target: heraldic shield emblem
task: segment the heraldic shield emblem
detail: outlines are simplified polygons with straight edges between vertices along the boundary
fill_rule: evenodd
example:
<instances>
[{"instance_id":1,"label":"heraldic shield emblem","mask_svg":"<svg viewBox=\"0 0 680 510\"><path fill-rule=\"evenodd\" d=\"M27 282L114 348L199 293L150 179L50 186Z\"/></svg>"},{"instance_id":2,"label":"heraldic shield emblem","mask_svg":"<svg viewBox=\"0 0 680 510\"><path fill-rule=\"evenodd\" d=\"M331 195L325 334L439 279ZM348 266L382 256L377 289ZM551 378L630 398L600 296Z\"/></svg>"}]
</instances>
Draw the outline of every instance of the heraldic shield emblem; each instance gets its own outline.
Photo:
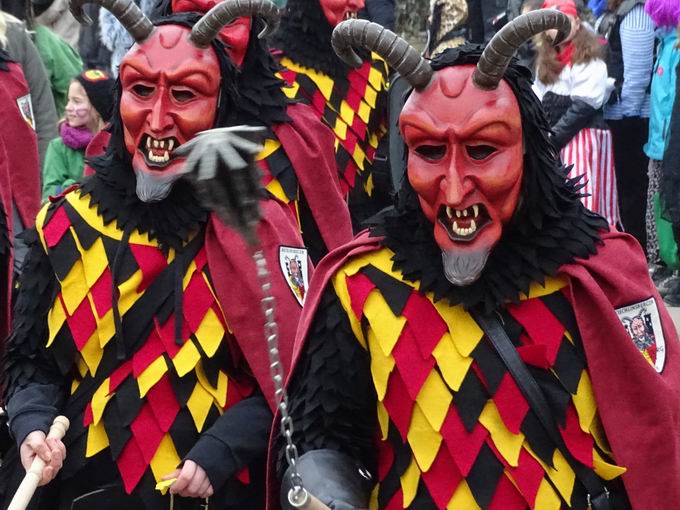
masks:
<instances>
[{"instance_id":1,"label":"heraldic shield emblem","mask_svg":"<svg viewBox=\"0 0 680 510\"><path fill-rule=\"evenodd\" d=\"M307 249L284 246L279 246L279 260L281 269L284 277L294 295L301 306L303 305L309 283L308 280L308 260Z\"/></svg>"},{"instance_id":2,"label":"heraldic shield emblem","mask_svg":"<svg viewBox=\"0 0 680 510\"><path fill-rule=\"evenodd\" d=\"M664 367L666 354L664 337L657 305L653 297L644 301L617 309L616 311L623 325L637 348L649 363L654 367L657 372L661 373Z\"/></svg>"}]
</instances>

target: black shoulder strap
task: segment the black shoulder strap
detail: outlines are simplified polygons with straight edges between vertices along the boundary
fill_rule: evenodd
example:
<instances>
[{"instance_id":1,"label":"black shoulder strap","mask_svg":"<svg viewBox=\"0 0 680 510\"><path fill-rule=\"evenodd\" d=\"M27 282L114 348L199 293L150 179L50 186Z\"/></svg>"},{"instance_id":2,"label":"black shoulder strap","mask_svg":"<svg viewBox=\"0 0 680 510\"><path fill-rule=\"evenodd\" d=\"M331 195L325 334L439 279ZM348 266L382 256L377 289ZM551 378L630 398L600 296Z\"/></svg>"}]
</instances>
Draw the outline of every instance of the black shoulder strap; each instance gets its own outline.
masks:
<instances>
[{"instance_id":1,"label":"black shoulder strap","mask_svg":"<svg viewBox=\"0 0 680 510\"><path fill-rule=\"evenodd\" d=\"M589 504L588 508L596 510L613 510L609 498L609 493L601 480L597 477L593 471L576 460L566 446L560 433L543 393L519 355L504 329L495 315L488 315L473 311L472 316L480 326L508 369L528 403L552 441L565 458L588 494Z\"/></svg>"}]
</instances>

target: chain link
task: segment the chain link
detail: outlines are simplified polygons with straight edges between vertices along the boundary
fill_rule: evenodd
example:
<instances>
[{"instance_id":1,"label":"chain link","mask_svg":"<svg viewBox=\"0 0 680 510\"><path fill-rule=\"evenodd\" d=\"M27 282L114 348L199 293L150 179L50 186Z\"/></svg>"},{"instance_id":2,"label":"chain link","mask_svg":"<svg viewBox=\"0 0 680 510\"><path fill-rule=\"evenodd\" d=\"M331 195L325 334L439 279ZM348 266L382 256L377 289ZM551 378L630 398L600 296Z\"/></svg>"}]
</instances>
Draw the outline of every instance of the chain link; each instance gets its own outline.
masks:
<instances>
[{"instance_id":1,"label":"chain link","mask_svg":"<svg viewBox=\"0 0 680 510\"><path fill-rule=\"evenodd\" d=\"M279 334L276 318L276 305L271 282L271 275L268 269L267 262L261 249L257 249L252 255L256 265L258 278L260 283L263 296L261 302L261 306L265 321L264 328L264 334L266 339L270 364L270 374L274 386L276 403L281 417L281 432L286 442L285 451L285 456L291 475L292 488L289 494L289 500L293 506L298 507L307 501L308 495L303 487L301 477L297 469L298 451L293 441L293 421L289 413L288 396L284 386L284 372L280 357L278 340Z\"/></svg>"}]
</instances>

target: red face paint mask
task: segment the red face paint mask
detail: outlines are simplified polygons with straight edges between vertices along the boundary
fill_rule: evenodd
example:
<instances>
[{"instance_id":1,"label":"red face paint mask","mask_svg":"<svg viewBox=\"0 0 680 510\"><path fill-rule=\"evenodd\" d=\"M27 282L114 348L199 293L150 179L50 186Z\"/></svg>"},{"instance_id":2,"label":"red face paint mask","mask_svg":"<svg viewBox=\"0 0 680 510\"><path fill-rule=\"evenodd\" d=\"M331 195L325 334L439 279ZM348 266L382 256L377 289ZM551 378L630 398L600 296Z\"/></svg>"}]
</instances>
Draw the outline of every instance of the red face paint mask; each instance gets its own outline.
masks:
<instances>
[{"instance_id":1,"label":"red face paint mask","mask_svg":"<svg viewBox=\"0 0 680 510\"><path fill-rule=\"evenodd\" d=\"M249 42L252 20L250 17L242 17L235 20L220 31L219 37L227 46L227 53L232 62L238 67L242 66L248 46ZM213 7L221 1L219 0L172 0L171 7L173 13L190 12L206 13Z\"/></svg>"},{"instance_id":2,"label":"red face paint mask","mask_svg":"<svg viewBox=\"0 0 680 510\"><path fill-rule=\"evenodd\" d=\"M428 87L411 95L404 108L400 118L400 125L408 150L408 178L419 199L424 214L433 223L435 239L443 253L458 254L481 252L488 254L501 238L503 228L512 218L519 200L523 173L523 139L519 105L509 85L502 80L497 89L490 91L481 90L472 83L471 76L476 67L469 65L447 68L437 71Z\"/></svg>"},{"instance_id":3,"label":"red face paint mask","mask_svg":"<svg viewBox=\"0 0 680 510\"><path fill-rule=\"evenodd\" d=\"M193 138L198 132L212 128L215 122L220 86L220 69L217 57L212 48L199 49L188 40L190 29L178 26L167 25L158 27L142 45L135 45L120 63L120 77L122 92L120 103L120 113L124 131L124 139L127 151L132 155L134 169L137 174L139 192L140 178L151 183L156 182L167 186L180 176L184 160L173 158L173 150Z\"/></svg>"},{"instance_id":4,"label":"red face paint mask","mask_svg":"<svg viewBox=\"0 0 680 510\"><path fill-rule=\"evenodd\" d=\"M323 12L331 27L334 27L344 20L354 16L359 11L364 8L365 0L319 0Z\"/></svg>"}]
</instances>

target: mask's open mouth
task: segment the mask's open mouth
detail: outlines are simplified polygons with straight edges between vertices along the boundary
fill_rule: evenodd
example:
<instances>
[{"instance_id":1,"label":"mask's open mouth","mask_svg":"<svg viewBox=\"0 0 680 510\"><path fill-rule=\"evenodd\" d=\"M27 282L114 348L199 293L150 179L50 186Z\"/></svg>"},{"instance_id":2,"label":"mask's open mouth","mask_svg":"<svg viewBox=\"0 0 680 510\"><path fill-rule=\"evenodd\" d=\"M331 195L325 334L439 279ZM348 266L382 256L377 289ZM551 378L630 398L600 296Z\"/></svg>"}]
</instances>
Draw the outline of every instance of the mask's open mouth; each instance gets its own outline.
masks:
<instances>
[{"instance_id":1,"label":"mask's open mouth","mask_svg":"<svg viewBox=\"0 0 680 510\"><path fill-rule=\"evenodd\" d=\"M488 212L483 204L475 204L464 209L456 209L442 205L439 210L437 217L438 222L444 227L449 237L453 241L469 242L475 239L479 232L492 222Z\"/></svg>"},{"instance_id":2,"label":"mask's open mouth","mask_svg":"<svg viewBox=\"0 0 680 510\"><path fill-rule=\"evenodd\" d=\"M354 12L350 11L346 13L344 17L344 20L353 19L357 19L357 16L358 18L357 12Z\"/></svg>"},{"instance_id":3,"label":"mask's open mouth","mask_svg":"<svg viewBox=\"0 0 680 510\"><path fill-rule=\"evenodd\" d=\"M174 137L159 139L154 138L149 135L144 134L141 139L138 149L143 155L147 166L160 168L165 167L172 159L173 150L180 145L178 140Z\"/></svg>"}]
</instances>

